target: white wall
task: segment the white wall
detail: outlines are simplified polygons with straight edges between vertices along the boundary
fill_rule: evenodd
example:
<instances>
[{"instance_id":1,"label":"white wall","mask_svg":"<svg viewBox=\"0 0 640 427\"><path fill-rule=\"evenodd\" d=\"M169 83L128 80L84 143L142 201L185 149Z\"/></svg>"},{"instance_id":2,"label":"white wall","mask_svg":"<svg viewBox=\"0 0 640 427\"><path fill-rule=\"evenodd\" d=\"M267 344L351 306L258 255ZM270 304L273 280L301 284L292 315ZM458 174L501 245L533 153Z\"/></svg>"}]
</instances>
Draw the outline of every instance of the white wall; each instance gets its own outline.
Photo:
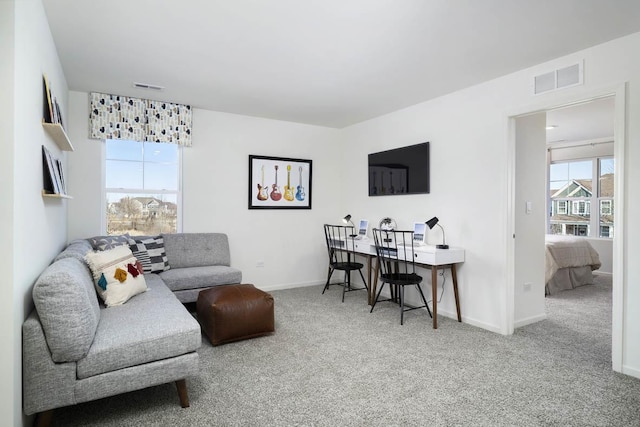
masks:
<instances>
[{"instance_id":1,"label":"white wall","mask_svg":"<svg viewBox=\"0 0 640 427\"><path fill-rule=\"evenodd\" d=\"M613 270L613 243L612 239L598 238L591 238L587 239L594 248L598 253L602 266L594 273L612 274Z\"/></svg>"},{"instance_id":2,"label":"white wall","mask_svg":"<svg viewBox=\"0 0 640 427\"><path fill-rule=\"evenodd\" d=\"M513 283L508 283L509 267L514 262L508 244L511 233L507 228L511 179L506 169L510 158L508 117L544 109L614 91L617 85L627 82L627 130L624 180L626 187L624 259L629 260L640 258L640 223L632 220L640 215L640 169L629 166L640 163L640 58L628 53L640 50L640 33L604 44L359 124L343 129L345 182L351 183L350 188L342 193L342 204L356 218L364 217L374 221L386 215L394 217L401 226L409 226L415 220L437 215L446 229L448 244L466 248L466 261L458 271L463 320L488 329L505 333L509 333L507 295L513 296ZM376 197L367 197L366 153L417 143L431 140L431 191L430 195ZM624 342L622 371L640 377L640 309L636 303L640 298L640 264L626 261L620 282L626 297L623 326ZM531 95L532 77L583 60L585 65L584 85L536 96ZM452 291L444 296L441 313L453 316L455 312Z\"/></svg>"},{"instance_id":3,"label":"white wall","mask_svg":"<svg viewBox=\"0 0 640 427\"><path fill-rule=\"evenodd\" d=\"M16 396L21 391L16 373L20 371L16 354L18 347L15 318L17 313L13 308L16 292L13 287L14 267L13 245L14 241L13 219L14 193L14 114L15 26L14 17L15 5L13 1L0 1L0 69L0 91L2 98L0 105L0 137L2 152L0 159L0 216L0 233L3 243L0 249L0 269L3 273L0 281L3 291L3 296L0 300L0 336L3 343L10 343L1 347L0 355L0 425L17 425L14 421L19 416L20 402Z\"/></svg>"},{"instance_id":4,"label":"white wall","mask_svg":"<svg viewBox=\"0 0 640 427\"><path fill-rule=\"evenodd\" d=\"M183 232L223 232L229 235L232 265L243 271L243 281L265 289L271 289L322 283L325 276L327 264L322 227L323 222L337 222L344 214L339 205L339 194L343 186L340 168L334 167L342 161L337 143L339 130L209 111L195 108L193 120L193 147L183 148ZM71 129L70 134L76 149L69 161L70 192L75 198L70 202L69 219L69 239L81 238L101 233L98 215L102 210L101 186L102 142L88 138L88 93L70 92ZM312 210L248 210L248 158L249 154L308 159L313 160L312 193ZM255 267L258 261L264 261L264 267Z\"/></svg>"},{"instance_id":5,"label":"white wall","mask_svg":"<svg viewBox=\"0 0 640 427\"><path fill-rule=\"evenodd\" d=\"M546 191L546 172L547 166L545 140L546 113L537 113L515 119L516 130L515 192L515 250L514 323L517 328L546 318L544 297L545 293L545 227L546 209L545 205ZM526 204L530 203L530 212Z\"/></svg>"},{"instance_id":6,"label":"white wall","mask_svg":"<svg viewBox=\"0 0 640 427\"><path fill-rule=\"evenodd\" d=\"M11 262L7 275L13 290L10 313L12 318L6 328L3 321L2 334L10 344L4 347L11 353L7 355L11 376L3 377L1 382L12 389L12 398L2 395L12 407L0 412L0 425L23 425L21 406L21 326L32 307L31 289L40 272L47 266L66 241L66 206L64 201L45 199L40 195L43 188L41 146L45 145L54 155L64 161L65 156L50 139L41 126L43 106L43 91L42 74L47 73L54 92L65 116L68 90L66 82L50 32L47 20L40 0L22 0L13 2L2 2L2 25L6 19L14 21L6 27L14 30L14 50L8 49L8 56L3 56L3 68L5 57L10 68L13 64L13 76L4 70L9 84L13 89L8 91L13 111L13 135L7 135L9 147L2 154L11 157L12 167L7 168L13 176L7 180L13 187L7 194L10 205L2 208L12 209L12 213L7 215L13 236Z\"/></svg>"}]
</instances>

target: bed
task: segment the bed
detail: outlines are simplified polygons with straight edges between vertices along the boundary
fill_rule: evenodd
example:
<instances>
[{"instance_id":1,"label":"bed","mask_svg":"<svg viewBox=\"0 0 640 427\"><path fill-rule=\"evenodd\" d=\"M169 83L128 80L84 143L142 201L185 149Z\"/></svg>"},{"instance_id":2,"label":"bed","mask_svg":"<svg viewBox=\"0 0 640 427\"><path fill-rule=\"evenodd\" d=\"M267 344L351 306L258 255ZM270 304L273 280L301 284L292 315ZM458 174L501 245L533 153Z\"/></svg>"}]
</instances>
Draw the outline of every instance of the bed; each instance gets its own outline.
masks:
<instances>
[{"instance_id":1,"label":"bed","mask_svg":"<svg viewBox=\"0 0 640 427\"><path fill-rule=\"evenodd\" d=\"M599 269L601 265L599 255L587 239L561 235L546 235L545 242L545 274L546 294L550 295L562 290L574 289L579 286L593 283L592 271Z\"/></svg>"}]
</instances>

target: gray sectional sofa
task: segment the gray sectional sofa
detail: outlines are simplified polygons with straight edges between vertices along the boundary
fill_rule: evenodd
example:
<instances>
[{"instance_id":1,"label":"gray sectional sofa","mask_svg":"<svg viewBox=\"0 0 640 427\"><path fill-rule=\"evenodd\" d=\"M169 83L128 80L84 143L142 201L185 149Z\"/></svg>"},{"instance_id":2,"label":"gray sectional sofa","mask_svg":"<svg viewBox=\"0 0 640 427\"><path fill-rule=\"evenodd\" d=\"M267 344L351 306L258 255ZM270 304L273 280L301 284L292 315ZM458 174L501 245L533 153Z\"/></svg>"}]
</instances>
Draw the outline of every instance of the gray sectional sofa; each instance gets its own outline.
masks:
<instances>
[{"instance_id":1,"label":"gray sectional sofa","mask_svg":"<svg viewBox=\"0 0 640 427\"><path fill-rule=\"evenodd\" d=\"M163 235L169 269L158 274L144 274L148 290L131 298L125 304L109 307L102 305L97 295L92 274L84 258L93 247L85 240L72 241L40 276L33 288L34 309L23 324L23 408L26 415L39 413L42 420L50 419L53 409L165 383L175 381L182 407L189 406L185 378L196 374L198 367L198 349L201 344L201 331L198 323L181 302L195 302L200 290L222 284L241 283L242 273L231 266L227 235L219 233L178 233Z\"/></svg>"}]
</instances>

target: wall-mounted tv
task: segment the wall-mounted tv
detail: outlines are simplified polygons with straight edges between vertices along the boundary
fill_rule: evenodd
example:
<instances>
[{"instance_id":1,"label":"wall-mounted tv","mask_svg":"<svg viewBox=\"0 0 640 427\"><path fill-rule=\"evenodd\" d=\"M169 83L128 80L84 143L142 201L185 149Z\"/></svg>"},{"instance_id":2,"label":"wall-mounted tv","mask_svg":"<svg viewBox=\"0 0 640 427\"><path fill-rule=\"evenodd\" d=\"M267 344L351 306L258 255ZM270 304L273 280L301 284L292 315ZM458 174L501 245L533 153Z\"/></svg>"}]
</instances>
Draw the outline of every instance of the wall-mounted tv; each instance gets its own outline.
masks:
<instances>
[{"instance_id":1,"label":"wall-mounted tv","mask_svg":"<svg viewBox=\"0 0 640 427\"><path fill-rule=\"evenodd\" d=\"M429 141L419 144L368 154L369 196L417 194L424 194L430 192L429 163Z\"/></svg>"}]
</instances>

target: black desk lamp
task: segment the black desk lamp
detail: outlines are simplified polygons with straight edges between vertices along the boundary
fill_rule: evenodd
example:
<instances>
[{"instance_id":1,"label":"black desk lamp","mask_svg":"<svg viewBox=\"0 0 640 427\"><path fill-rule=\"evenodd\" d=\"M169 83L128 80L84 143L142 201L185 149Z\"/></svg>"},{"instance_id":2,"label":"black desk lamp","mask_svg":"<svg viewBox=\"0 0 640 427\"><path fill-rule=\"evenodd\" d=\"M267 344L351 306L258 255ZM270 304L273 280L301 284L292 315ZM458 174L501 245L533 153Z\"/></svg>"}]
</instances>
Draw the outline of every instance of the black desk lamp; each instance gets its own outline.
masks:
<instances>
[{"instance_id":1,"label":"black desk lamp","mask_svg":"<svg viewBox=\"0 0 640 427\"><path fill-rule=\"evenodd\" d=\"M348 224L346 225L350 224L353 228L353 230L355 230L355 226L353 222L351 220L352 216L349 214L343 218L343 223ZM352 238L357 236L357 234L351 234L350 237L352 237Z\"/></svg>"},{"instance_id":2,"label":"black desk lamp","mask_svg":"<svg viewBox=\"0 0 640 427\"><path fill-rule=\"evenodd\" d=\"M439 221L437 217L434 217L427 221L426 220L426 225L431 229L435 226L437 225L441 228L443 236L443 240L442 244L436 245L436 248L441 249L449 249L449 246L446 244L445 239L445 233L443 227L439 224L438 223Z\"/></svg>"}]
</instances>

